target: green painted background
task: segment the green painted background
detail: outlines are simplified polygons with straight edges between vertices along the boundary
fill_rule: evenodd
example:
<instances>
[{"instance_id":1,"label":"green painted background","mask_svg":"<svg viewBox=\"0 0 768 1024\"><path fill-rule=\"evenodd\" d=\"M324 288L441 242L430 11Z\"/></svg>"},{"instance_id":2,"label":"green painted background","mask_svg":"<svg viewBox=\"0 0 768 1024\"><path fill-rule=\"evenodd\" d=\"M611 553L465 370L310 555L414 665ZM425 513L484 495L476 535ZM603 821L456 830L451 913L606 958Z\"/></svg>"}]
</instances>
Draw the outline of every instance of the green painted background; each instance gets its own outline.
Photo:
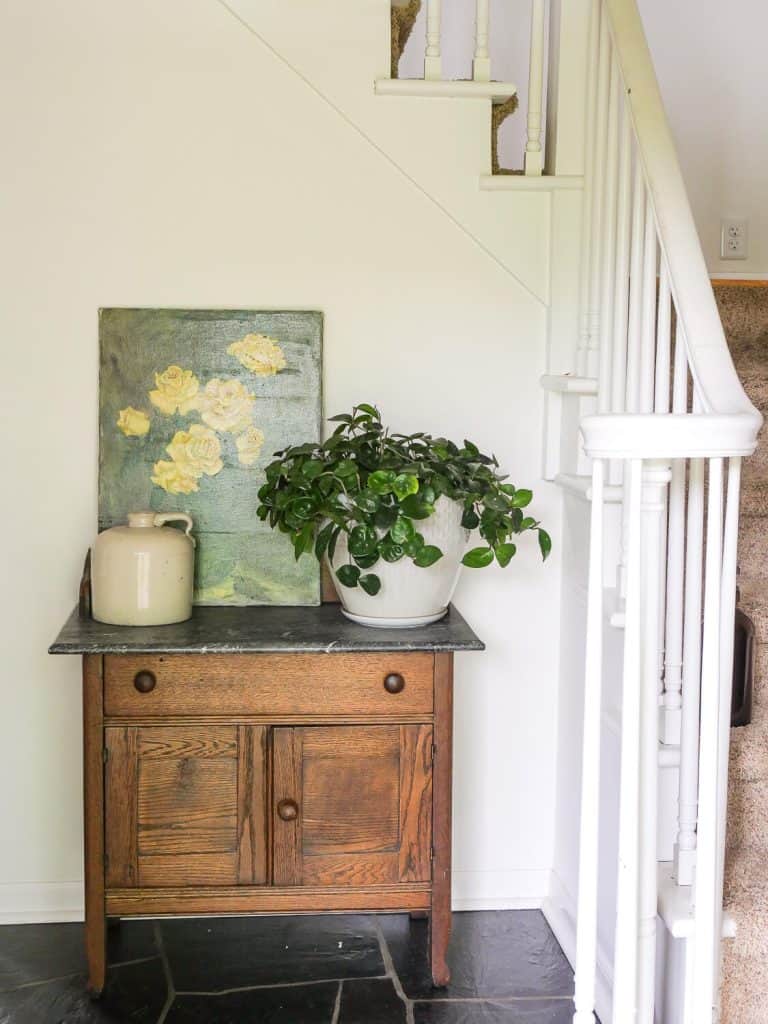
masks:
<instances>
[{"instance_id":1,"label":"green painted background","mask_svg":"<svg viewBox=\"0 0 768 1024\"><path fill-rule=\"evenodd\" d=\"M264 469L277 449L300 442L320 440L322 315L316 312L281 312L112 308L100 310L100 408L99 529L123 523L129 510L182 511L192 515L196 540L196 603L234 605L255 604L314 605L320 602L319 569L316 561L305 555L297 564L288 538L257 520L257 491L264 481ZM255 394L252 423L266 435L259 459L251 468L239 465L233 434L219 434L224 468L214 476L201 478L197 493L172 495L150 481L154 462L171 457L164 450L176 432L201 421L197 413L165 415L151 404L147 393L155 387L155 376L171 364L194 371L202 389L210 378L236 378ZM270 377L255 376L226 351L228 345L251 333L266 335L279 343L287 362L285 369ZM126 437L116 425L120 410L129 406L145 411L150 416L150 429L144 437ZM228 597L211 597L210 587L222 587L233 592Z\"/></svg>"}]
</instances>

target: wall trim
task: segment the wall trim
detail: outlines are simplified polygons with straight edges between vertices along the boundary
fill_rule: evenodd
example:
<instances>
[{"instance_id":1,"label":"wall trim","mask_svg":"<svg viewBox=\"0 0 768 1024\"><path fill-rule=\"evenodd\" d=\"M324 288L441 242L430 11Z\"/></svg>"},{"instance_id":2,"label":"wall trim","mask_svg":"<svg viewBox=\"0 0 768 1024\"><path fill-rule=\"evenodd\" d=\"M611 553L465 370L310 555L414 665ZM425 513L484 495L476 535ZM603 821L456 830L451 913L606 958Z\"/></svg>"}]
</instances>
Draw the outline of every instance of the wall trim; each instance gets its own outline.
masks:
<instances>
[{"instance_id":1,"label":"wall trim","mask_svg":"<svg viewBox=\"0 0 768 1024\"><path fill-rule=\"evenodd\" d=\"M569 962L575 967L576 951L576 901L556 871L552 870L551 875L549 892L542 905L543 914ZM612 1024L612 989L613 973L612 962L605 949L598 940L597 959L596 1010L602 1024Z\"/></svg>"},{"instance_id":2,"label":"wall trim","mask_svg":"<svg viewBox=\"0 0 768 1024\"><path fill-rule=\"evenodd\" d=\"M29 882L25 883L0 884L0 925L63 922L78 922L84 920L84 888L82 882Z\"/></svg>"},{"instance_id":3,"label":"wall trim","mask_svg":"<svg viewBox=\"0 0 768 1024\"><path fill-rule=\"evenodd\" d=\"M516 870L452 870L452 906L454 910L496 910L519 909L541 909L549 889L550 870L537 868Z\"/></svg>"},{"instance_id":4,"label":"wall trim","mask_svg":"<svg viewBox=\"0 0 768 1024\"><path fill-rule=\"evenodd\" d=\"M768 279L765 274L735 274L731 275L727 273L718 273L709 275L713 286L749 287L768 287Z\"/></svg>"}]
</instances>

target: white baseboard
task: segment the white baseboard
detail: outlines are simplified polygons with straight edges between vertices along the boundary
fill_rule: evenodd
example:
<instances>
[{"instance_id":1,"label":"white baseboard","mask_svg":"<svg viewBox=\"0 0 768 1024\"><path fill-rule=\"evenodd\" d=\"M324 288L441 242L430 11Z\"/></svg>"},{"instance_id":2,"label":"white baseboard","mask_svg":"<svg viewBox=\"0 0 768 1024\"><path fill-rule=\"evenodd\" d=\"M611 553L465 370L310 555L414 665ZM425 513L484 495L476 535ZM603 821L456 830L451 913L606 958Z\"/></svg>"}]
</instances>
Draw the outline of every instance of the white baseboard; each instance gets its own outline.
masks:
<instances>
[{"instance_id":1,"label":"white baseboard","mask_svg":"<svg viewBox=\"0 0 768 1024\"><path fill-rule=\"evenodd\" d=\"M34 883L0 884L0 925L82 921L84 917L84 891L82 882L63 882L59 883Z\"/></svg>"},{"instance_id":2,"label":"white baseboard","mask_svg":"<svg viewBox=\"0 0 768 1024\"><path fill-rule=\"evenodd\" d=\"M482 910L541 909L549 889L550 872L542 868L514 871L453 871L453 910ZM0 924L14 924L83 921L83 882L59 883L36 883L0 884Z\"/></svg>"},{"instance_id":3,"label":"white baseboard","mask_svg":"<svg viewBox=\"0 0 768 1024\"><path fill-rule=\"evenodd\" d=\"M571 965L575 967L576 949L576 900L566 887L557 873L553 871L551 875L550 890L542 905L542 912ZM598 943L597 958L596 1001L595 1008L602 1024L612 1024L612 963L605 950Z\"/></svg>"},{"instance_id":4,"label":"white baseboard","mask_svg":"<svg viewBox=\"0 0 768 1024\"><path fill-rule=\"evenodd\" d=\"M452 874L452 906L454 910L496 910L519 909L540 909L548 893L550 872L545 869L525 869L521 870L506 870L476 871L454 870Z\"/></svg>"}]
</instances>

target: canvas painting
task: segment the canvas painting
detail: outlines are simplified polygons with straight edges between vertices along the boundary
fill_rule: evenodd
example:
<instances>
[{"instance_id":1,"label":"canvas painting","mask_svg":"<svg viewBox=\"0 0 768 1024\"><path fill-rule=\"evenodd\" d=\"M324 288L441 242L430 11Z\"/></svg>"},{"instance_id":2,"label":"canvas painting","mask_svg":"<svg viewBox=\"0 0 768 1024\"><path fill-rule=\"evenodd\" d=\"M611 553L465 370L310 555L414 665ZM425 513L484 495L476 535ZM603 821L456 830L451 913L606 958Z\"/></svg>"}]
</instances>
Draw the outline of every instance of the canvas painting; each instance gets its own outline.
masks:
<instances>
[{"instance_id":1,"label":"canvas painting","mask_svg":"<svg viewBox=\"0 0 768 1024\"><path fill-rule=\"evenodd\" d=\"M100 426L99 529L123 523L129 510L184 511L194 519L196 546L195 602L210 605L312 605L320 602L319 567L314 557L295 560L290 539L257 520L258 492L274 452L295 443L320 440L322 315L318 312L143 309L108 308L100 311Z\"/></svg>"}]
</instances>

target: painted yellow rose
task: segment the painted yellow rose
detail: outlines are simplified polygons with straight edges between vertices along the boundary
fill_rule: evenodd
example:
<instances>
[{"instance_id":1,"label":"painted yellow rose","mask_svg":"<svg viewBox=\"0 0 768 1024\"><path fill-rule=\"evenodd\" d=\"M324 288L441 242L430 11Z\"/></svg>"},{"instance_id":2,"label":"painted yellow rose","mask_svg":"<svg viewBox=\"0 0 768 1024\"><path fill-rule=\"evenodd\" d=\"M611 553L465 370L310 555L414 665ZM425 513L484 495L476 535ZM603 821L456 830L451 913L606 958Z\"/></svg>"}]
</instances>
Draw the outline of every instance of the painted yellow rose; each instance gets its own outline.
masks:
<instances>
[{"instance_id":1,"label":"painted yellow rose","mask_svg":"<svg viewBox=\"0 0 768 1024\"><path fill-rule=\"evenodd\" d=\"M196 477L204 475L214 476L224 467L221 457L221 444L218 437L214 431L200 424L194 424L187 430L177 431L166 450L174 462L189 475Z\"/></svg>"},{"instance_id":2,"label":"painted yellow rose","mask_svg":"<svg viewBox=\"0 0 768 1024\"><path fill-rule=\"evenodd\" d=\"M177 411L182 414L186 414L194 405L194 400L199 390L199 382L196 376L189 370L185 370L176 365L170 365L161 373L155 373L156 390L149 391L149 397L152 403L165 414L172 415Z\"/></svg>"},{"instance_id":3,"label":"painted yellow rose","mask_svg":"<svg viewBox=\"0 0 768 1024\"><path fill-rule=\"evenodd\" d=\"M123 432L126 437L140 437L146 435L150 426L150 420L146 413L133 407L129 406L124 409L120 410L118 418L116 422L119 429Z\"/></svg>"},{"instance_id":4,"label":"painted yellow rose","mask_svg":"<svg viewBox=\"0 0 768 1024\"><path fill-rule=\"evenodd\" d=\"M224 432L239 433L245 430L250 424L255 396L250 392L237 380L213 378L197 396L194 407L198 410L204 423L216 430Z\"/></svg>"},{"instance_id":5,"label":"painted yellow rose","mask_svg":"<svg viewBox=\"0 0 768 1024\"><path fill-rule=\"evenodd\" d=\"M271 376L286 368L286 359L280 346L272 339L264 335L251 333L247 335L242 339L229 345L226 351L237 358L243 366L258 376Z\"/></svg>"},{"instance_id":6,"label":"painted yellow rose","mask_svg":"<svg viewBox=\"0 0 768 1024\"><path fill-rule=\"evenodd\" d=\"M252 465L259 457L264 441L264 433L259 429L251 425L246 431L238 436L235 441L238 453L238 458L241 464L248 466Z\"/></svg>"},{"instance_id":7,"label":"painted yellow rose","mask_svg":"<svg viewBox=\"0 0 768 1024\"><path fill-rule=\"evenodd\" d=\"M184 467L174 461L160 460L154 464L151 479L153 483L172 494L188 494L198 490L198 483L196 477L188 473Z\"/></svg>"}]
</instances>

